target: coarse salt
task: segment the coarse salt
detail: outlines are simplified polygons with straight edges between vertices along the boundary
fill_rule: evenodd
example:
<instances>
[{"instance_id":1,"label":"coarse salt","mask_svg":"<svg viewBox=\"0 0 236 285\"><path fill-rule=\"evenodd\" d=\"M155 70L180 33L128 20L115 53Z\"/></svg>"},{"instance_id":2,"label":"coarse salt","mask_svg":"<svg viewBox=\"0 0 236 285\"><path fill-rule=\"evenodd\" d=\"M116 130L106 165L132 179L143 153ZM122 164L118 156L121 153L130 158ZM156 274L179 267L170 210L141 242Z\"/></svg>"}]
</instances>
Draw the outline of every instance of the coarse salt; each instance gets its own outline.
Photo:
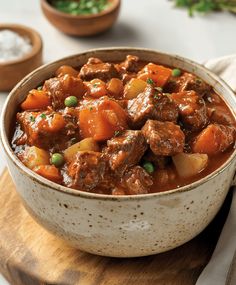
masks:
<instances>
[{"instance_id":1,"label":"coarse salt","mask_svg":"<svg viewBox=\"0 0 236 285\"><path fill-rule=\"evenodd\" d=\"M25 37L23 37L17 33L10 30L4 29L6 30L0 30L0 63L4 63L9 61L21 59L23 57L28 53L29 53L32 48L29 38Z\"/></svg>"}]
</instances>

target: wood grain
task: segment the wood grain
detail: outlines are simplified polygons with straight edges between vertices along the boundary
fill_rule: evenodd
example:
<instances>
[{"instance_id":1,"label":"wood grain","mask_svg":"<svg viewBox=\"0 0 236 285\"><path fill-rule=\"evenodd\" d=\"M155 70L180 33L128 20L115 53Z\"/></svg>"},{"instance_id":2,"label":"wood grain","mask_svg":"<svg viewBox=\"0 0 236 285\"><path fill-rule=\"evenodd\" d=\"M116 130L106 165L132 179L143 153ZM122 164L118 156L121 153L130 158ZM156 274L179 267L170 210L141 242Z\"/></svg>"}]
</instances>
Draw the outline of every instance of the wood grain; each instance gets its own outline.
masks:
<instances>
[{"instance_id":1,"label":"wood grain","mask_svg":"<svg viewBox=\"0 0 236 285\"><path fill-rule=\"evenodd\" d=\"M21 204L20 200L15 191L13 183L6 169L0 178L0 189L1 193L0 206L0 270L10 283L16 285L36 285L40 284L75 285L166 285L191 285L195 283L199 275L210 258L228 212L232 196L229 194L220 212L215 219L207 228L204 232L191 241L180 247L168 252L153 256L129 259L121 259L102 257L88 254L72 248L46 231L32 220Z\"/></svg>"}]
</instances>

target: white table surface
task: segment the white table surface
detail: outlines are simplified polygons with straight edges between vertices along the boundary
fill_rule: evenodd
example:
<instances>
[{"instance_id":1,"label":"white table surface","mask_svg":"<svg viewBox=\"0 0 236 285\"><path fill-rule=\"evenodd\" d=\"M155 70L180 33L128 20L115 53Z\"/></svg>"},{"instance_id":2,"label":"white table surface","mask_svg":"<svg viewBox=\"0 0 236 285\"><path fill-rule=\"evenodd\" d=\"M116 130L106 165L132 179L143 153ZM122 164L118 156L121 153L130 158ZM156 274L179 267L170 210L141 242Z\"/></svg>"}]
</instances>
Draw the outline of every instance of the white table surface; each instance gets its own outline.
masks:
<instances>
[{"instance_id":1,"label":"white table surface","mask_svg":"<svg viewBox=\"0 0 236 285\"><path fill-rule=\"evenodd\" d=\"M228 13L214 13L207 16L201 16L197 15L193 18L189 18L185 10L174 9L172 1L164 0L123 0L119 18L115 26L109 31L101 35L90 38L79 38L69 37L61 33L48 23L41 12L39 2L41 1L33 0L11 0L5 1L1 0L0 17L0 23L17 23L27 25L37 30L42 36L44 43L44 62L46 63L65 56L93 48L117 46L144 47L181 55L199 62L203 62L210 58L236 53L236 39L235 35L236 21L236 16ZM5 166L2 149L0 149L0 173ZM7 94L0 92L0 113ZM7 284L0 275L0 285Z\"/></svg>"}]
</instances>

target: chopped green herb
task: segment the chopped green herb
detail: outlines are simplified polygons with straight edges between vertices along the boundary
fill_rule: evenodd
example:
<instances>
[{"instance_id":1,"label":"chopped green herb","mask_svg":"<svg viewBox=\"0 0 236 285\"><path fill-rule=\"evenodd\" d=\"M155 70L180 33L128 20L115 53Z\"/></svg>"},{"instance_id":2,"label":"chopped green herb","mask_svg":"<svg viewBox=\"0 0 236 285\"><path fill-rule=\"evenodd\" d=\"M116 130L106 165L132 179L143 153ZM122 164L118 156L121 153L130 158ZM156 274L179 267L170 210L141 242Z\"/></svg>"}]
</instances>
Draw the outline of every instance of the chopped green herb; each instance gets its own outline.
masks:
<instances>
[{"instance_id":1,"label":"chopped green herb","mask_svg":"<svg viewBox=\"0 0 236 285\"><path fill-rule=\"evenodd\" d=\"M97 82L96 84L95 82L93 85L94 88L97 88L98 86Z\"/></svg>"},{"instance_id":2,"label":"chopped green herb","mask_svg":"<svg viewBox=\"0 0 236 285\"><path fill-rule=\"evenodd\" d=\"M82 0L78 1L74 0L54 0L52 1L51 2L52 6L62 12L74 15L75 15L96 14L101 12L107 8L110 4L108 0Z\"/></svg>"},{"instance_id":3,"label":"chopped green herb","mask_svg":"<svg viewBox=\"0 0 236 285\"><path fill-rule=\"evenodd\" d=\"M163 92L163 88L161 87L155 87L155 90L159 92Z\"/></svg>"},{"instance_id":4,"label":"chopped green herb","mask_svg":"<svg viewBox=\"0 0 236 285\"><path fill-rule=\"evenodd\" d=\"M46 114L43 113L39 116L43 119L46 119Z\"/></svg>"},{"instance_id":5,"label":"chopped green herb","mask_svg":"<svg viewBox=\"0 0 236 285\"><path fill-rule=\"evenodd\" d=\"M117 129L114 133L115 138L116 137L120 135L122 133L118 130Z\"/></svg>"},{"instance_id":6,"label":"chopped green herb","mask_svg":"<svg viewBox=\"0 0 236 285\"><path fill-rule=\"evenodd\" d=\"M126 140L127 138L127 141L131 141L132 140L132 136L127 136Z\"/></svg>"},{"instance_id":7,"label":"chopped green herb","mask_svg":"<svg viewBox=\"0 0 236 285\"><path fill-rule=\"evenodd\" d=\"M38 88L37 86L37 90L41 91L43 88L43 86L39 86Z\"/></svg>"},{"instance_id":8,"label":"chopped green herb","mask_svg":"<svg viewBox=\"0 0 236 285\"><path fill-rule=\"evenodd\" d=\"M153 85L154 83L154 81L150 78L149 77L146 81L147 83Z\"/></svg>"},{"instance_id":9,"label":"chopped green herb","mask_svg":"<svg viewBox=\"0 0 236 285\"><path fill-rule=\"evenodd\" d=\"M143 166L143 167L149 174L153 173L155 169L153 164L150 162L144 162L142 166Z\"/></svg>"},{"instance_id":10,"label":"chopped green herb","mask_svg":"<svg viewBox=\"0 0 236 285\"><path fill-rule=\"evenodd\" d=\"M162 94L168 97L172 102L172 97L170 93L164 93Z\"/></svg>"},{"instance_id":11,"label":"chopped green herb","mask_svg":"<svg viewBox=\"0 0 236 285\"><path fill-rule=\"evenodd\" d=\"M77 139L75 138L71 138L71 144L75 144L77 141Z\"/></svg>"},{"instance_id":12,"label":"chopped green herb","mask_svg":"<svg viewBox=\"0 0 236 285\"><path fill-rule=\"evenodd\" d=\"M93 109L93 107L89 107L89 110L92 111Z\"/></svg>"},{"instance_id":13,"label":"chopped green herb","mask_svg":"<svg viewBox=\"0 0 236 285\"><path fill-rule=\"evenodd\" d=\"M31 115L30 117L30 121L33 122L35 122L35 117Z\"/></svg>"},{"instance_id":14,"label":"chopped green herb","mask_svg":"<svg viewBox=\"0 0 236 285\"><path fill-rule=\"evenodd\" d=\"M177 77L179 77L181 74L181 70L177 68L176 68L172 70L172 76Z\"/></svg>"},{"instance_id":15,"label":"chopped green herb","mask_svg":"<svg viewBox=\"0 0 236 285\"><path fill-rule=\"evenodd\" d=\"M185 8L189 9L188 10L189 16L193 17L194 12L197 12L202 14L206 14L210 12L219 11L227 11L231 12L236 13L236 1L234 0L174 0L175 4L176 7Z\"/></svg>"},{"instance_id":16,"label":"chopped green herb","mask_svg":"<svg viewBox=\"0 0 236 285\"><path fill-rule=\"evenodd\" d=\"M201 84L202 82L203 81L199 78L198 78L195 80L196 84Z\"/></svg>"},{"instance_id":17,"label":"chopped green herb","mask_svg":"<svg viewBox=\"0 0 236 285\"><path fill-rule=\"evenodd\" d=\"M114 98L110 97L106 99L117 102Z\"/></svg>"}]
</instances>

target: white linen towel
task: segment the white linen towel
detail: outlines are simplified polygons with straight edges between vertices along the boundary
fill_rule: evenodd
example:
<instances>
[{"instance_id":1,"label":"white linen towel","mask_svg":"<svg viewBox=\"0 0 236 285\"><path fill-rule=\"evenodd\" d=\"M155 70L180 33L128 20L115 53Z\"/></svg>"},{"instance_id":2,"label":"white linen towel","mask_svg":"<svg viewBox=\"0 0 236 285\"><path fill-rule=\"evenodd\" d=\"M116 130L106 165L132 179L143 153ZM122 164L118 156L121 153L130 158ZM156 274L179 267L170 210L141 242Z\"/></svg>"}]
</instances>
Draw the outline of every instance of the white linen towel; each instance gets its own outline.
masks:
<instances>
[{"instance_id":1,"label":"white linen towel","mask_svg":"<svg viewBox=\"0 0 236 285\"><path fill-rule=\"evenodd\" d=\"M236 285L236 218L236 186L233 191L233 197L232 202L228 216L213 254L210 261L201 274L197 281L196 285ZM228 83L231 88L236 92L236 55L229 55L221 58L210 60L205 63L205 66L210 69L217 74Z\"/></svg>"}]
</instances>

